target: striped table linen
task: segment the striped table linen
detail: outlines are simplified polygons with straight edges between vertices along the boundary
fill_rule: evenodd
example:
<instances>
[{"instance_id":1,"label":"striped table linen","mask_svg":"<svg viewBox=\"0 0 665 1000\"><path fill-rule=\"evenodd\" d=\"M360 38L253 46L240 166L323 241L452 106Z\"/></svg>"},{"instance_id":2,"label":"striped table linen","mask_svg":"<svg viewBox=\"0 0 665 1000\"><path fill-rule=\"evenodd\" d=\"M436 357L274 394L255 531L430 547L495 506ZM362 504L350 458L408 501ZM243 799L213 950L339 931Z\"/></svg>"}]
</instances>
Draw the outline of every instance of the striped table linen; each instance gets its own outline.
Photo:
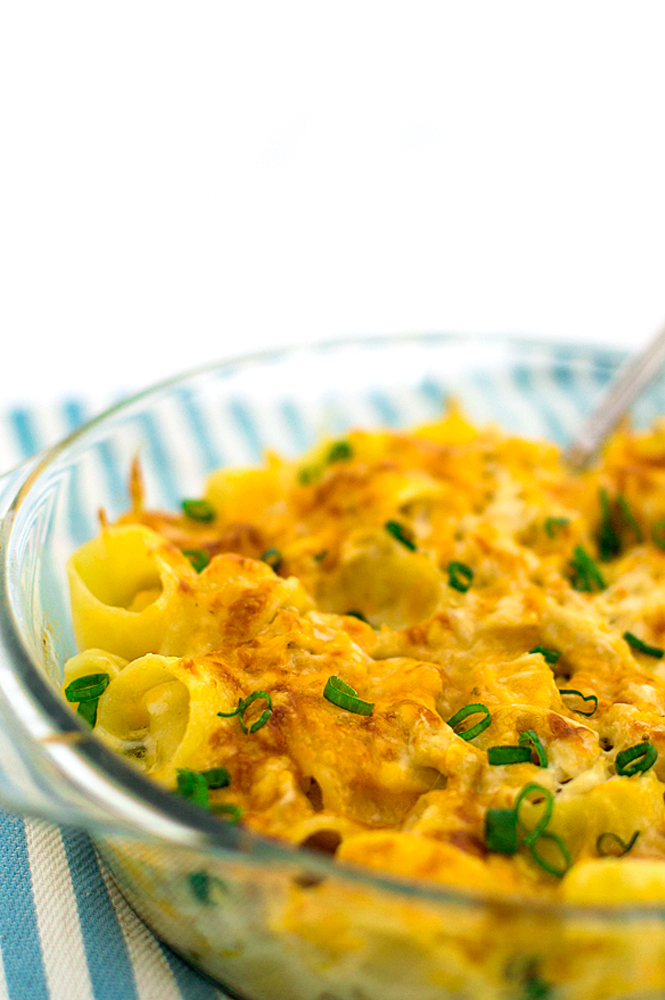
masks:
<instances>
[{"instance_id":1,"label":"striped table linen","mask_svg":"<svg viewBox=\"0 0 665 1000\"><path fill-rule=\"evenodd\" d=\"M0 1000L224 1000L228 995L197 974L149 931L125 902L99 860L89 836L78 830L56 827L42 821L27 821L0 811ZM49 407L19 408L0 414L0 474L56 441L117 400L70 400Z\"/></svg>"}]
</instances>

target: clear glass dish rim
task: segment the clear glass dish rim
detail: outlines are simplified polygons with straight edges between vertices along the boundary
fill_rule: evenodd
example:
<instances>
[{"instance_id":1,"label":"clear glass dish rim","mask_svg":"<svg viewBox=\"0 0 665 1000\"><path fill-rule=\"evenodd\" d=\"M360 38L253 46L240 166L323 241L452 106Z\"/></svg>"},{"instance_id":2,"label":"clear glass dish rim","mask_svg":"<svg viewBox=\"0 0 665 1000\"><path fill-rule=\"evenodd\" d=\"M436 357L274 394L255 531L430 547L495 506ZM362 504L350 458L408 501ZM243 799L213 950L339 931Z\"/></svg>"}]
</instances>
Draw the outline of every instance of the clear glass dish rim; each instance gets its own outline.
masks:
<instances>
[{"instance_id":1,"label":"clear glass dish rim","mask_svg":"<svg viewBox=\"0 0 665 1000\"><path fill-rule=\"evenodd\" d=\"M79 733L83 737L70 745L71 752L129 803L136 801L197 836L194 840L170 839L161 833L150 834L164 847L184 848L205 853L249 854L253 863L274 866L276 862L305 865L325 877L336 877L408 899L480 909L490 906L510 907L527 914L576 919L603 919L612 923L653 918L665 919L665 904L616 906L577 904L526 899L522 896L479 892L404 877L327 858L314 851L279 842L217 820L149 780L96 738L57 694L29 654L8 600L0 600L0 629L10 651L12 672L42 717L58 734ZM544 339L513 334L477 334L430 332L342 337L255 352L192 368L149 386L106 409L46 450L19 486L0 525L3 537L0 571L0 593L9 596L8 560L12 527L19 510L44 472L61 456L115 416L198 377L285 360L299 354L357 347L378 349L400 345L433 343L469 345L485 342L506 347L565 352L559 364L603 356L615 367L628 356L625 350L601 344ZM29 736L42 754L48 754L48 748L26 727ZM53 761L61 774L68 774L60 762ZM136 837L145 839L145 833L137 826Z\"/></svg>"}]
</instances>

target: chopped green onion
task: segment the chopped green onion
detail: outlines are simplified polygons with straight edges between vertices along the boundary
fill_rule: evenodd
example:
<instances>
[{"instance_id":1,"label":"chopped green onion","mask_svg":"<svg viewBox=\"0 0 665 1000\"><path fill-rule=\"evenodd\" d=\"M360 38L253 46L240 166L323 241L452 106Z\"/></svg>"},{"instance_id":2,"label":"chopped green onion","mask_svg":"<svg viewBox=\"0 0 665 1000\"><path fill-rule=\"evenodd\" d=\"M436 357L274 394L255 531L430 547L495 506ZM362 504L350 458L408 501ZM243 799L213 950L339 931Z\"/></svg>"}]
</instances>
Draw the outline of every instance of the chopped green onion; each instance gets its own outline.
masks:
<instances>
[{"instance_id":1,"label":"chopped green onion","mask_svg":"<svg viewBox=\"0 0 665 1000\"><path fill-rule=\"evenodd\" d=\"M88 722L93 729L97 721L98 699L96 698L80 702L77 709L77 713L87 722Z\"/></svg>"},{"instance_id":2,"label":"chopped green onion","mask_svg":"<svg viewBox=\"0 0 665 1000\"><path fill-rule=\"evenodd\" d=\"M517 826L525 831L522 838L527 845L534 843L544 832L551 818L554 802L552 793L541 785L534 783L530 783L523 788L518 796L514 807ZM525 800L535 795L545 802L540 818L530 830L520 818L520 808Z\"/></svg>"},{"instance_id":3,"label":"chopped green onion","mask_svg":"<svg viewBox=\"0 0 665 1000\"><path fill-rule=\"evenodd\" d=\"M110 677L108 673L98 673L80 677L71 682L64 690L65 697L70 702L83 702L98 699L103 693L110 682Z\"/></svg>"},{"instance_id":4,"label":"chopped green onion","mask_svg":"<svg viewBox=\"0 0 665 1000\"><path fill-rule=\"evenodd\" d=\"M550 538L554 538L558 529L566 526L570 523L570 519L565 517L548 517L544 523L544 527L547 534Z\"/></svg>"},{"instance_id":5,"label":"chopped green onion","mask_svg":"<svg viewBox=\"0 0 665 1000\"><path fill-rule=\"evenodd\" d=\"M633 649L650 656L659 659L663 657L665 651L662 648L646 644L631 632L627 631L622 635L624 639Z\"/></svg>"},{"instance_id":6,"label":"chopped green onion","mask_svg":"<svg viewBox=\"0 0 665 1000\"><path fill-rule=\"evenodd\" d=\"M463 593L468 592L474 577L474 572L470 567L463 563L457 561L453 561L448 564L447 570L449 575L448 584L449 586Z\"/></svg>"},{"instance_id":7,"label":"chopped green onion","mask_svg":"<svg viewBox=\"0 0 665 1000\"><path fill-rule=\"evenodd\" d=\"M536 839L528 842L529 849L532 857L535 862L548 873L558 878L563 878L572 865L572 858L568 849L562 839L556 834L546 831L540 833ZM539 852L538 847L544 841L555 844L561 858L561 863L557 864L547 859Z\"/></svg>"},{"instance_id":8,"label":"chopped green onion","mask_svg":"<svg viewBox=\"0 0 665 1000\"><path fill-rule=\"evenodd\" d=\"M193 567L197 573L201 573L206 568L210 561L208 554L202 550L196 549L183 549L182 552L190 561Z\"/></svg>"},{"instance_id":9,"label":"chopped green onion","mask_svg":"<svg viewBox=\"0 0 665 1000\"><path fill-rule=\"evenodd\" d=\"M238 805L234 803L210 803L210 812L216 815L224 816L228 817L228 822L235 824L239 823L242 817L242 808Z\"/></svg>"},{"instance_id":10,"label":"chopped green onion","mask_svg":"<svg viewBox=\"0 0 665 1000\"><path fill-rule=\"evenodd\" d=\"M475 703L466 705L451 717L446 723L456 731L456 727L468 717L473 715L482 713L484 716L482 720L467 730L456 734L466 741L473 739L490 726L491 722L491 714L488 708L482 703Z\"/></svg>"},{"instance_id":11,"label":"chopped green onion","mask_svg":"<svg viewBox=\"0 0 665 1000\"><path fill-rule=\"evenodd\" d=\"M617 774L624 776L630 776L648 771L656 762L658 755L656 748L650 742L646 741L625 749L618 753L615 761Z\"/></svg>"},{"instance_id":12,"label":"chopped green onion","mask_svg":"<svg viewBox=\"0 0 665 1000\"><path fill-rule=\"evenodd\" d=\"M501 765L527 762L531 762L531 749L527 747L508 745L496 745L498 746L489 747L487 751L489 765Z\"/></svg>"},{"instance_id":13,"label":"chopped green onion","mask_svg":"<svg viewBox=\"0 0 665 1000\"><path fill-rule=\"evenodd\" d=\"M208 789L216 789L226 787L230 785L230 776L228 771L225 767L220 766L201 772L206 781Z\"/></svg>"},{"instance_id":14,"label":"chopped green onion","mask_svg":"<svg viewBox=\"0 0 665 1000\"><path fill-rule=\"evenodd\" d=\"M657 522L653 525L651 534L653 542L661 549L665 549L665 519Z\"/></svg>"},{"instance_id":15,"label":"chopped green onion","mask_svg":"<svg viewBox=\"0 0 665 1000\"><path fill-rule=\"evenodd\" d=\"M636 843L641 831L637 830L633 834L628 842L624 842L621 837L612 832L606 832L597 837L596 846L597 853L601 856L611 856L620 857L628 853Z\"/></svg>"},{"instance_id":16,"label":"chopped green onion","mask_svg":"<svg viewBox=\"0 0 665 1000\"><path fill-rule=\"evenodd\" d=\"M486 811L485 822L485 843L488 850L499 853L510 854L516 854L518 846L517 837L516 814L514 809L498 808L491 808Z\"/></svg>"},{"instance_id":17,"label":"chopped green onion","mask_svg":"<svg viewBox=\"0 0 665 1000\"><path fill-rule=\"evenodd\" d=\"M584 702L591 701L595 704L591 711L587 712L580 709L571 709L576 713L588 717L590 717L595 714L598 706L598 698L594 695L584 696L580 691L573 689L560 689L560 695L577 696Z\"/></svg>"},{"instance_id":18,"label":"chopped green onion","mask_svg":"<svg viewBox=\"0 0 665 1000\"><path fill-rule=\"evenodd\" d=\"M595 562L582 546L578 545L575 549L571 565L572 572L571 579L571 586L578 591L589 592L605 589L606 584Z\"/></svg>"},{"instance_id":19,"label":"chopped green onion","mask_svg":"<svg viewBox=\"0 0 665 1000\"><path fill-rule=\"evenodd\" d=\"M528 746L533 753L535 753L538 759L538 766L543 767L548 767L547 756L541 741L534 730L526 730L520 734L518 742L520 746L524 747Z\"/></svg>"},{"instance_id":20,"label":"chopped green onion","mask_svg":"<svg viewBox=\"0 0 665 1000\"><path fill-rule=\"evenodd\" d=\"M217 715L224 718L230 718L238 715L241 727L245 733L254 733L264 726L267 722L272 714L272 705L270 696L265 691L256 691L251 694L245 699L239 698L238 706L232 712L218 712ZM248 727L245 725L243 717L246 710L253 701L263 699L267 701L267 707L261 714L257 720Z\"/></svg>"},{"instance_id":21,"label":"chopped green onion","mask_svg":"<svg viewBox=\"0 0 665 1000\"><path fill-rule=\"evenodd\" d=\"M239 698L238 705L234 710L228 713L224 712L219 712L216 714L220 717L229 718L239 714L242 709L243 701L241 698Z\"/></svg>"},{"instance_id":22,"label":"chopped green onion","mask_svg":"<svg viewBox=\"0 0 665 1000\"><path fill-rule=\"evenodd\" d=\"M350 616L368 624L369 624L367 619L362 612L355 610L350 610L345 613L346 616Z\"/></svg>"},{"instance_id":23,"label":"chopped green onion","mask_svg":"<svg viewBox=\"0 0 665 1000\"><path fill-rule=\"evenodd\" d=\"M325 549L313 555L314 561L318 563L322 562L328 554L328 550Z\"/></svg>"},{"instance_id":24,"label":"chopped green onion","mask_svg":"<svg viewBox=\"0 0 665 1000\"><path fill-rule=\"evenodd\" d=\"M277 572L283 560L281 552L276 548L269 548L261 555L260 559L271 567L275 573Z\"/></svg>"},{"instance_id":25,"label":"chopped green onion","mask_svg":"<svg viewBox=\"0 0 665 1000\"><path fill-rule=\"evenodd\" d=\"M413 551L416 551L416 545L413 539L413 535L410 529L396 521L387 521L384 526L387 531L397 540L403 544L407 548Z\"/></svg>"},{"instance_id":26,"label":"chopped green onion","mask_svg":"<svg viewBox=\"0 0 665 1000\"><path fill-rule=\"evenodd\" d=\"M623 494L618 494L616 500L618 506L625 525L633 532L638 543L642 543L645 539L641 528L634 516Z\"/></svg>"},{"instance_id":27,"label":"chopped green onion","mask_svg":"<svg viewBox=\"0 0 665 1000\"><path fill-rule=\"evenodd\" d=\"M209 502L203 499L186 499L182 501L182 507L185 514L190 518L201 522L208 523L214 520L215 516L215 510Z\"/></svg>"},{"instance_id":28,"label":"chopped green onion","mask_svg":"<svg viewBox=\"0 0 665 1000\"><path fill-rule=\"evenodd\" d=\"M178 769L176 777L177 785L177 791L181 796L198 805L207 808L209 804L208 784L205 777L202 773L187 769Z\"/></svg>"},{"instance_id":29,"label":"chopped green onion","mask_svg":"<svg viewBox=\"0 0 665 1000\"><path fill-rule=\"evenodd\" d=\"M527 968L524 980L524 991L519 1000L548 1000L552 995L552 987L541 978L538 972L537 962L532 960Z\"/></svg>"},{"instance_id":30,"label":"chopped green onion","mask_svg":"<svg viewBox=\"0 0 665 1000\"><path fill-rule=\"evenodd\" d=\"M613 523L612 513L608 494L606 489L602 488L599 491L599 496L601 507L601 521L598 536L598 545L600 558L604 561L607 561L619 554L621 550L621 542Z\"/></svg>"},{"instance_id":31,"label":"chopped green onion","mask_svg":"<svg viewBox=\"0 0 665 1000\"><path fill-rule=\"evenodd\" d=\"M315 481L320 476L320 471L318 467L314 466L307 466L299 469L297 476L298 482L302 485L308 485Z\"/></svg>"},{"instance_id":32,"label":"chopped green onion","mask_svg":"<svg viewBox=\"0 0 665 1000\"><path fill-rule=\"evenodd\" d=\"M341 440L334 443L329 450L327 457L327 463L333 463L339 461L343 461L351 459L353 454L353 449L349 442L345 440Z\"/></svg>"},{"instance_id":33,"label":"chopped green onion","mask_svg":"<svg viewBox=\"0 0 665 1000\"><path fill-rule=\"evenodd\" d=\"M349 685L337 676L333 675L328 680L324 688L323 697L338 707L342 708L355 714L369 716L373 714L374 703L367 702L359 698L356 691Z\"/></svg>"},{"instance_id":34,"label":"chopped green onion","mask_svg":"<svg viewBox=\"0 0 665 1000\"><path fill-rule=\"evenodd\" d=\"M272 704L270 695L263 691L256 691L251 694L244 700L239 708L239 721L244 733L254 733L264 726L268 721L272 714ZM263 710L260 716L248 727L245 725L243 717L246 710L255 700L265 700L267 703L267 708Z\"/></svg>"},{"instance_id":35,"label":"chopped green onion","mask_svg":"<svg viewBox=\"0 0 665 1000\"><path fill-rule=\"evenodd\" d=\"M210 876L206 870L192 872L189 876L189 883L192 894L196 900L204 905L214 905L214 901L211 897L211 889L216 886L224 893L228 893L228 889L224 882L215 876Z\"/></svg>"},{"instance_id":36,"label":"chopped green onion","mask_svg":"<svg viewBox=\"0 0 665 1000\"><path fill-rule=\"evenodd\" d=\"M537 645L529 651L530 654L539 653L543 656L546 662L550 665L556 664L561 654L557 650L546 648L541 645Z\"/></svg>"}]
</instances>

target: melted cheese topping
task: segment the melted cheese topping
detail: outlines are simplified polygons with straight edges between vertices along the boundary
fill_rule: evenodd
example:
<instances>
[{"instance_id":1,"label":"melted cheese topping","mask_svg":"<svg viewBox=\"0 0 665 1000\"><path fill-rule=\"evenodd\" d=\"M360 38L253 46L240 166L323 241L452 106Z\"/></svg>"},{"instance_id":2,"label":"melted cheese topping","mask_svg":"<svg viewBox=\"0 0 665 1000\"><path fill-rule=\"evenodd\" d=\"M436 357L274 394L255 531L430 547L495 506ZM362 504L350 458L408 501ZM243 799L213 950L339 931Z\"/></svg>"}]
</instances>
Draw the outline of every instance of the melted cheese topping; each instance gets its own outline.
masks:
<instances>
[{"instance_id":1,"label":"melted cheese topping","mask_svg":"<svg viewBox=\"0 0 665 1000\"><path fill-rule=\"evenodd\" d=\"M261 468L220 470L211 476L204 493L216 516L210 522L145 509L138 468L134 470L131 511L76 552L68 564L76 639L83 652L66 664L66 683L92 673L108 673L111 682L99 699L96 733L168 788L175 789L178 769L227 768L231 784L210 792L211 802L238 804L244 824L257 832L338 854L338 858L408 876L477 889L589 902L665 899L665 660L633 649L623 637L628 631L653 647L665 645L665 550L651 539L665 517L665 423L639 435L625 428L614 435L597 469L571 476L554 445L510 438L495 428L475 428L454 408L440 422L405 433L353 431L341 442L325 441L298 463L270 454ZM538 865L523 838L512 855L488 848L485 823L491 809L513 809L521 789L534 782L551 793L555 805L546 832L560 837L572 865L562 879ZM538 734L548 763L489 764L487 748L515 744L527 729ZM374 707L371 715L358 715L322 697L329 677L338 676ZM484 704L492 717L490 726L470 741L453 728L447 722L467 704ZM646 740L659 753L653 767L630 777L617 772L617 753ZM267 702L258 698L243 716L220 717L257 690L269 694L272 710L265 725L250 731ZM627 844L640 831L627 857L599 858L598 837L610 832ZM575 573L580 547L594 560L603 586ZM204 552L209 563L197 574L186 550ZM454 587L451 562L471 570L459 578L468 589ZM562 864L550 837L540 853ZM536 647L559 653L553 664ZM260 557L271 549L274 568ZM561 691L581 691L587 701Z\"/></svg>"}]
</instances>

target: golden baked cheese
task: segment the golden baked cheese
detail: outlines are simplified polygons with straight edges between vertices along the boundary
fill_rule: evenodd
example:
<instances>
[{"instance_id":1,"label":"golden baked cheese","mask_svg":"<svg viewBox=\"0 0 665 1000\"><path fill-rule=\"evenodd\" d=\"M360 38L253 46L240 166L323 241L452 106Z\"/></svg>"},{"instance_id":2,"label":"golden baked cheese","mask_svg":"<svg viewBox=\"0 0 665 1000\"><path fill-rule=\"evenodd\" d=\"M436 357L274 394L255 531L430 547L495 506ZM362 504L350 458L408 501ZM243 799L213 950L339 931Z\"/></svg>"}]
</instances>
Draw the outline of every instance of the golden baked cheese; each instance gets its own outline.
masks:
<instances>
[{"instance_id":1,"label":"golden baked cheese","mask_svg":"<svg viewBox=\"0 0 665 1000\"><path fill-rule=\"evenodd\" d=\"M665 422L639 434L626 426L616 432L596 468L572 475L554 444L512 438L495 427L475 427L453 406L440 421L405 432L352 430L342 439L324 441L297 462L269 454L260 468L219 470L210 477L201 499L185 501L179 514L146 509L138 465L133 469L131 510L74 553L68 565L75 635L81 652L66 664L64 691L100 736L161 784L259 833L337 854L341 860L472 889L596 902L665 898Z\"/></svg>"}]
</instances>

